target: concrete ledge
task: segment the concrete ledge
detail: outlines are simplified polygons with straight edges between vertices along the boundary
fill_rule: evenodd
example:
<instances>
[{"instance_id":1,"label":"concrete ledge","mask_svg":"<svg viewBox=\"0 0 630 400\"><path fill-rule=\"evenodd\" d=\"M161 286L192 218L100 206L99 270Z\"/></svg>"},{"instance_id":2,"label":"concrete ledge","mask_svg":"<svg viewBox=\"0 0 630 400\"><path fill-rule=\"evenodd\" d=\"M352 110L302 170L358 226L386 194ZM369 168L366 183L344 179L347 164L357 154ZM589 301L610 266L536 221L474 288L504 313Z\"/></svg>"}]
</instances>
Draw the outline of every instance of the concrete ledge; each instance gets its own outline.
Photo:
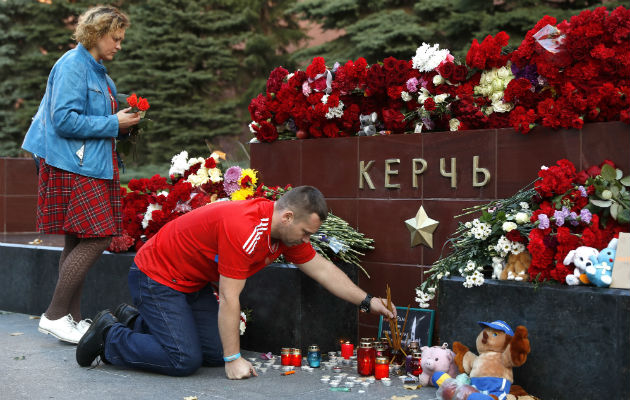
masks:
<instances>
[{"instance_id":1,"label":"concrete ledge","mask_svg":"<svg viewBox=\"0 0 630 400\"><path fill-rule=\"evenodd\" d=\"M488 280L481 287L464 288L462 278L453 278L440 281L438 304L440 341L460 341L476 353L475 340L481 330L476 321L505 320L514 329L518 325L527 326L532 350L524 366L514 369L515 383L521 385L530 393L546 400L559 399L630 399L630 290L606 289L586 286L536 285L528 283Z\"/></svg>"},{"instance_id":2,"label":"concrete ledge","mask_svg":"<svg viewBox=\"0 0 630 400\"><path fill-rule=\"evenodd\" d=\"M323 351L337 350L338 340L342 338L357 341L357 307L336 298L294 266L281 264L272 264L247 280L241 299L242 308L252 309L252 318L242 339L242 347L249 350L279 353L281 347L299 347L306 351L306 346L318 343ZM45 311L52 297L58 276L58 262L62 248L0 243L0 294L0 310L39 315ZM127 284L127 274L135 253L114 254L105 252L89 271L82 297L82 313L87 317L91 317L104 308L112 308L122 302L131 302ZM353 281L357 281L356 267L340 266Z\"/></svg>"}]
</instances>

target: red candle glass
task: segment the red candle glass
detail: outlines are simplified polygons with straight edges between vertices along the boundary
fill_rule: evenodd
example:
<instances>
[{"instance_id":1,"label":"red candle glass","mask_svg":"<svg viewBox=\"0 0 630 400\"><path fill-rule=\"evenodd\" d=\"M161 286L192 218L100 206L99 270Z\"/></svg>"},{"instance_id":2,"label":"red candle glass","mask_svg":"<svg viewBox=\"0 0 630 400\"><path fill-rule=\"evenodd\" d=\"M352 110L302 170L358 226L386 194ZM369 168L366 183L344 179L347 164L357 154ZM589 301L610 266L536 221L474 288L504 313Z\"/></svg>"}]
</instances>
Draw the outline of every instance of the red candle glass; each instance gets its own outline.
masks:
<instances>
[{"instance_id":1,"label":"red candle glass","mask_svg":"<svg viewBox=\"0 0 630 400\"><path fill-rule=\"evenodd\" d=\"M302 361L301 350L294 347L291 351L291 357L290 355L291 361L291 365L296 366L294 367L299 367L302 365Z\"/></svg>"},{"instance_id":2,"label":"red candle glass","mask_svg":"<svg viewBox=\"0 0 630 400\"><path fill-rule=\"evenodd\" d=\"M291 361L290 348L282 348L281 351L281 365L286 366L287 366L291 365Z\"/></svg>"},{"instance_id":3,"label":"red candle glass","mask_svg":"<svg viewBox=\"0 0 630 400\"><path fill-rule=\"evenodd\" d=\"M351 342L346 342L341 344L341 356L345 359L349 359L353 354L354 350L354 346Z\"/></svg>"},{"instance_id":4,"label":"red candle glass","mask_svg":"<svg viewBox=\"0 0 630 400\"><path fill-rule=\"evenodd\" d=\"M414 352L412 357L411 366L411 373L416 376L418 376L422 373L421 360L421 353L419 352Z\"/></svg>"},{"instance_id":5,"label":"red candle glass","mask_svg":"<svg viewBox=\"0 0 630 400\"><path fill-rule=\"evenodd\" d=\"M374 374L376 354L374 347L372 342L361 342L359 348L357 352L357 368L359 375L365 376L369 376Z\"/></svg>"},{"instance_id":6,"label":"red candle glass","mask_svg":"<svg viewBox=\"0 0 630 400\"><path fill-rule=\"evenodd\" d=\"M385 357L376 357L375 364L375 379L379 380L383 378L388 378L389 376L389 366L388 359Z\"/></svg>"}]
</instances>

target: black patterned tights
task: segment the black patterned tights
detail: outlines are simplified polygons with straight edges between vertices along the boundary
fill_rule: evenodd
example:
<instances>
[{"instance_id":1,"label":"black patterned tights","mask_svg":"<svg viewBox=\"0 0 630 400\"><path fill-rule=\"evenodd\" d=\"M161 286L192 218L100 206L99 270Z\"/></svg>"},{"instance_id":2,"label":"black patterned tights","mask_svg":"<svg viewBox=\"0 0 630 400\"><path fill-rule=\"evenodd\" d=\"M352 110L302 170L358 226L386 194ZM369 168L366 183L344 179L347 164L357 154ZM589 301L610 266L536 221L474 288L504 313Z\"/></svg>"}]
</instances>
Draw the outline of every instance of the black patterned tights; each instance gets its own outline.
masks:
<instances>
[{"instance_id":1,"label":"black patterned tights","mask_svg":"<svg viewBox=\"0 0 630 400\"><path fill-rule=\"evenodd\" d=\"M88 271L107 247L110 245L111 237L99 238L78 238L73 235L66 234L64 247L59 262L59 275L55 290L50 304L45 313L46 317L52 320L59 319L70 313L75 321L81 321L81 313L80 308L83 285Z\"/></svg>"}]
</instances>

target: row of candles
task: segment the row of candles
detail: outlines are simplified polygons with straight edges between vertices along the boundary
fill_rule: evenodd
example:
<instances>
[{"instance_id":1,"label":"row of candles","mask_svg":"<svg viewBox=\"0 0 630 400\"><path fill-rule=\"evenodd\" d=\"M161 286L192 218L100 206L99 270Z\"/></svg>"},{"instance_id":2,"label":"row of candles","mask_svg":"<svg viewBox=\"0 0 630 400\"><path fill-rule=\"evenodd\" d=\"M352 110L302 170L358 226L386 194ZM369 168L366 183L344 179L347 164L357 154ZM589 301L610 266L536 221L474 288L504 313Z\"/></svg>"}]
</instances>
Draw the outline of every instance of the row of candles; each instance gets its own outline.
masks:
<instances>
[{"instance_id":1,"label":"row of candles","mask_svg":"<svg viewBox=\"0 0 630 400\"><path fill-rule=\"evenodd\" d=\"M389 378L390 362L395 355L396 351L392 352L386 339L375 340L374 338L362 338L359 347L356 352L357 368L358 375L369 376L374 375L375 379ZM421 364L421 358L418 342L411 341L406 349L407 356L405 360L404 359L406 372L417 376L422 373ZM300 348L282 348L281 353L281 365L300 367L302 364L302 357ZM319 346L315 345L311 345L306 358L308 365L313 368L320 368L322 358ZM341 343L341 357L347 360L354 358L355 354L354 346L351 342L347 341Z\"/></svg>"}]
</instances>

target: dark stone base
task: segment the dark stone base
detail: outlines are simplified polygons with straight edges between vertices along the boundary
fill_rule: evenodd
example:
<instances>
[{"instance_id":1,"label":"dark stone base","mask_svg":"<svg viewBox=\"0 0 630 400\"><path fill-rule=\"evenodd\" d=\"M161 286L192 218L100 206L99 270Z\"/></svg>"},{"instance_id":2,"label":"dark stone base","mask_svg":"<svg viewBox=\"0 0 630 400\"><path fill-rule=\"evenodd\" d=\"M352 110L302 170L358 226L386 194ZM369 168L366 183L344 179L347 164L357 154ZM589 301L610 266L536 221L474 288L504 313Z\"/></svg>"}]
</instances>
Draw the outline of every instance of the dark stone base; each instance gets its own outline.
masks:
<instances>
[{"instance_id":1,"label":"dark stone base","mask_svg":"<svg viewBox=\"0 0 630 400\"><path fill-rule=\"evenodd\" d=\"M251 350L279 354L282 347L294 347L301 348L303 352L307 351L307 345L318 344L322 352L340 350L339 339L345 339L356 342L357 334L358 311L357 307L334 296L316 282L292 265L272 264L247 280L241 299L241 307L252 309L252 319L248 326L245 334L241 338L242 347ZM339 266L353 282L357 283L357 268L353 266Z\"/></svg>"},{"instance_id":2,"label":"dark stone base","mask_svg":"<svg viewBox=\"0 0 630 400\"><path fill-rule=\"evenodd\" d=\"M357 307L335 297L292 265L272 264L247 280L245 288L241 296L241 306L252 310L252 315L241 341L242 349L279 354L281 347L300 347L304 353L310 344L319 344L322 351L336 351L340 337L356 341L357 333ZM62 248L0 244L0 310L17 312L39 316L46 310L52 297L58 276L58 262ZM127 284L127 274L135 253L114 254L104 253L89 271L83 291L82 302L82 312L85 317L92 317L102 309L115 307L122 302L131 302ZM340 266L353 281L357 282L356 268L351 266Z\"/></svg>"},{"instance_id":3,"label":"dark stone base","mask_svg":"<svg viewBox=\"0 0 630 400\"><path fill-rule=\"evenodd\" d=\"M504 320L514 329L519 325L527 326L532 349L527 361L523 366L514 369L515 384L519 384L530 393L545 400L560 399L630 399L630 290L606 289L583 286L573 287L557 285L543 285L537 287L529 283L489 280L482 286L466 289L461 278L441 280L438 300L440 341L460 341L476 353L475 344L476 338L481 329L476 321Z\"/></svg>"},{"instance_id":4,"label":"dark stone base","mask_svg":"<svg viewBox=\"0 0 630 400\"><path fill-rule=\"evenodd\" d=\"M53 294L58 277L58 263L62 248L25 246L1 244L0 251L0 274L3 278L0 282L0 309L34 315L40 315L47 309ZM88 273L83 290L82 299L82 313L84 317L92 317L101 310L105 308L115 308L120 302L132 302L127 287L127 273L132 262L134 254L106 254L102 255Z\"/></svg>"}]
</instances>

